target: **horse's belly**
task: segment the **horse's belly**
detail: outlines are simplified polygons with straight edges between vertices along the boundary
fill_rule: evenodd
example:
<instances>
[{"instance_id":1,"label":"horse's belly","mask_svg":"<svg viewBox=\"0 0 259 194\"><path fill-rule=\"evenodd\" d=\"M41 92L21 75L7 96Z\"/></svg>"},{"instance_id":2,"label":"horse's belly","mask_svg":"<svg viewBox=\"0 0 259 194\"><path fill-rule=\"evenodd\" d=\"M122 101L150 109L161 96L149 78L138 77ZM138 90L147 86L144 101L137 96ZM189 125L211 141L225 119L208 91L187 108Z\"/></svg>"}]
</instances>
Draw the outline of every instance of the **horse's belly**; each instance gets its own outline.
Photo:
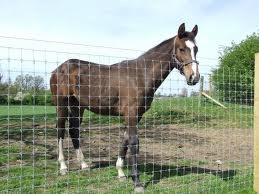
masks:
<instances>
[{"instance_id":1,"label":"horse's belly","mask_svg":"<svg viewBox=\"0 0 259 194\"><path fill-rule=\"evenodd\" d=\"M80 99L80 105L85 107L87 109L95 113L105 115L110 115L117 116L119 115L118 106L118 101L119 103L118 97L98 97L94 96L92 97L86 97L82 99Z\"/></svg>"},{"instance_id":2,"label":"horse's belly","mask_svg":"<svg viewBox=\"0 0 259 194\"><path fill-rule=\"evenodd\" d=\"M91 111L92 112L96 113L97 114L103 115L118 116L120 115L117 108L113 107L108 108L110 107L88 107L87 109Z\"/></svg>"}]
</instances>

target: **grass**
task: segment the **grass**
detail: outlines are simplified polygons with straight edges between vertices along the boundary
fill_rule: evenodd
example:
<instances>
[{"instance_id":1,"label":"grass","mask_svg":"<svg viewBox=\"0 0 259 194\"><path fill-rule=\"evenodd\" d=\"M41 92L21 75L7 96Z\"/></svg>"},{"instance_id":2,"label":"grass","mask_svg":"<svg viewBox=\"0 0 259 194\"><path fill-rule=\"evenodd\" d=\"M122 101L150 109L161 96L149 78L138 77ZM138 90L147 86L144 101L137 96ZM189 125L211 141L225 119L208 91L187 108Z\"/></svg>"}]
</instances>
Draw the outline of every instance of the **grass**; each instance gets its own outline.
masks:
<instances>
[{"instance_id":1,"label":"grass","mask_svg":"<svg viewBox=\"0 0 259 194\"><path fill-rule=\"evenodd\" d=\"M34 167L25 165L12 167L7 170L1 169L1 176L0 187L2 192L19 193L73 193L116 193L131 193L132 189L132 184L130 179L125 182L120 182L116 179L117 174L116 170L113 166L109 167L93 169L89 171L83 171L75 170L64 176L58 176L57 164L53 163L45 165L44 161L37 161ZM200 173L184 170L184 167L181 168L173 166L167 166L167 168L151 164L144 165L141 165L141 180L145 183L146 193L228 193L255 193L252 189L252 171L246 171L238 170L235 175L229 175L204 173Z\"/></svg>"},{"instance_id":2,"label":"grass","mask_svg":"<svg viewBox=\"0 0 259 194\"><path fill-rule=\"evenodd\" d=\"M154 100L150 110L144 115L139 125L177 124L193 125L199 128L206 128L210 127L217 128L227 127L238 128L251 128L253 125L253 107L249 106L226 103L227 109L224 109L205 100L200 102L197 97L191 98L177 98L158 100ZM46 122L51 123L56 120L55 107L51 106L26 106L1 106L0 113L0 124L11 124L17 120L19 125L21 121L31 121L38 124ZM98 124L117 124L122 122L119 117L97 115L88 111L85 111L83 120L85 123Z\"/></svg>"},{"instance_id":3,"label":"grass","mask_svg":"<svg viewBox=\"0 0 259 194\"><path fill-rule=\"evenodd\" d=\"M56 119L55 108L51 106L0 106L0 193L93 193L132 193L132 182L130 178L125 182L120 182L116 180L117 172L114 164L94 167L89 171L83 171L76 169L69 171L68 175L62 176L58 175L59 166L56 160L56 156L47 152L49 145L41 146L29 141L21 143L21 138L26 139L30 139L34 136L46 138L46 134L51 134L54 138L56 134L53 128ZM204 158L195 163L184 158L177 161L177 167L172 164L166 165L162 164L150 163L140 165L141 177L141 181L145 183L146 193L236 193L246 193L255 194L252 188L253 180L252 171L251 167L245 166L237 167L233 170L218 171L201 168L208 162ZM181 126L197 128L197 130L214 129L219 131L225 128L237 129L243 129L252 128L253 124L253 107L249 106L224 103L229 109L223 109L205 100L199 102L198 98L173 98L171 99L162 99L154 101L151 108L144 116L140 124L140 128L149 125L175 124ZM112 124L118 124L123 121L117 117L107 117L94 114L86 111L84 115L84 123L99 124L105 125ZM127 174L130 175L130 165L126 169ZM38 130L35 126L46 126Z\"/></svg>"},{"instance_id":4,"label":"grass","mask_svg":"<svg viewBox=\"0 0 259 194\"><path fill-rule=\"evenodd\" d=\"M253 107L228 103L224 103L226 107L227 105L227 109L224 109L203 99L200 103L198 98L177 98L169 100L158 100L154 102L150 111L146 115L148 122L159 122L156 124L165 124L169 123L182 124L194 126L200 128L207 128L211 127L216 128L228 127L237 128L251 128L253 125Z\"/></svg>"}]
</instances>

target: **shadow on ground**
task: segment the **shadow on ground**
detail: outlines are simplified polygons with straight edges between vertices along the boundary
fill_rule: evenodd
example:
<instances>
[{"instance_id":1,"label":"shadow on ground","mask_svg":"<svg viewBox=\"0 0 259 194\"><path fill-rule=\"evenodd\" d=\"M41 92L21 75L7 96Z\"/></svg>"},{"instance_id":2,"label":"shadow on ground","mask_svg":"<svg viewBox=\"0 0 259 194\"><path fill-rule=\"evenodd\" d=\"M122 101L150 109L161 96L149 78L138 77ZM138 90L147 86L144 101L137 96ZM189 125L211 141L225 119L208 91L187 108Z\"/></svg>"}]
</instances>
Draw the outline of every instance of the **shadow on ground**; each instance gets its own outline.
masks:
<instances>
[{"instance_id":1,"label":"shadow on ground","mask_svg":"<svg viewBox=\"0 0 259 194\"><path fill-rule=\"evenodd\" d=\"M140 171L149 175L153 176L146 182L145 187L146 187L150 184L155 184L159 183L161 179L177 176L184 176L190 174L211 174L220 178L225 181L231 180L236 174L236 170L216 170L207 168L188 166L184 166L164 165L160 165L149 163L148 164L140 166Z\"/></svg>"},{"instance_id":2,"label":"shadow on ground","mask_svg":"<svg viewBox=\"0 0 259 194\"><path fill-rule=\"evenodd\" d=\"M144 165L143 164L139 166L140 172L141 174L145 173L148 175L152 175L150 179L145 183L145 187L146 187L150 184L155 184L159 183L161 179L177 176L183 176L191 174L210 174L218 177L225 181L232 180L233 178L236 174L236 170L218 170L206 168L199 167L185 166L163 165L160 165L151 163L148 163ZM111 165L115 165L115 161L96 161L92 163L92 169L97 168L105 168ZM128 176L129 179L132 176Z\"/></svg>"}]
</instances>

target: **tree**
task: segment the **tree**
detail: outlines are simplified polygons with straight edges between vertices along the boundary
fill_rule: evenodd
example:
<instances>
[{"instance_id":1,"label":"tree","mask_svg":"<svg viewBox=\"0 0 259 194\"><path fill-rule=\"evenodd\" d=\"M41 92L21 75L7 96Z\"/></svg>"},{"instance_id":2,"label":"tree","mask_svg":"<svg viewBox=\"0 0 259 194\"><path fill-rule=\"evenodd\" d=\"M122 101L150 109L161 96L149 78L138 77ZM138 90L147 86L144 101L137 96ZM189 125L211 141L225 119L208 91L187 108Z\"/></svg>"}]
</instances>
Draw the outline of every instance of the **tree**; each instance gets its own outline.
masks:
<instances>
[{"instance_id":1,"label":"tree","mask_svg":"<svg viewBox=\"0 0 259 194\"><path fill-rule=\"evenodd\" d=\"M230 47L225 47L219 58L219 68L213 70L212 77L212 83L220 99L226 101L238 103L246 103L250 104L253 103L254 79L254 56L256 52L259 52L259 34L254 33L238 44L234 43L234 41Z\"/></svg>"},{"instance_id":2,"label":"tree","mask_svg":"<svg viewBox=\"0 0 259 194\"><path fill-rule=\"evenodd\" d=\"M18 75L16 78L14 83L17 87L18 88L23 91L27 91L31 90L31 89L33 82L33 76L32 76L28 74L24 75Z\"/></svg>"},{"instance_id":3,"label":"tree","mask_svg":"<svg viewBox=\"0 0 259 194\"><path fill-rule=\"evenodd\" d=\"M195 96L199 96L199 92L196 91L192 91L190 95L190 96L195 97Z\"/></svg>"},{"instance_id":4,"label":"tree","mask_svg":"<svg viewBox=\"0 0 259 194\"><path fill-rule=\"evenodd\" d=\"M25 91L33 91L37 92L44 89L44 80L41 76L37 76L33 77L32 75L27 74L25 75L18 75L16 78L14 83L20 90Z\"/></svg>"},{"instance_id":5,"label":"tree","mask_svg":"<svg viewBox=\"0 0 259 194\"><path fill-rule=\"evenodd\" d=\"M187 97L188 96L188 92L187 88L182 88L180 93L179 96L182 97Z\"/></svg>"},{"instance_id":6,"label":"tree","mask_svg":"<svg viewBox=\"0 0 259 194\"><path fill-rule=\"evenodd\" d=\"M8 84L7 83L3 81L3 74L0 74L0 90L1 94L2 92L6 92L5 91L8 86Z\"/></svg>"},{"instance_id":7,"label":"tree","mask_svg":"<svg viewBox=\"0 0 259 194\"><path fill-rule=\"evenodd\" d=\"M8 85L7 83L3 81L3 74L0 74L0 104L7 104L8 102L7 98L8 100L7 93Z\"/></svg>"},{"instance_id":8,"label":"tree","mask_svg":"<svg viewBox=\"0 0 259 194\"><path fill-rule=\"evenodd\" d=\"M34 79L34 83L33 87L36 92L41 91L39 90L44 90L45 89L44 82L44 78L40 76L35 76Z\"/></svg>"}]
</instances>

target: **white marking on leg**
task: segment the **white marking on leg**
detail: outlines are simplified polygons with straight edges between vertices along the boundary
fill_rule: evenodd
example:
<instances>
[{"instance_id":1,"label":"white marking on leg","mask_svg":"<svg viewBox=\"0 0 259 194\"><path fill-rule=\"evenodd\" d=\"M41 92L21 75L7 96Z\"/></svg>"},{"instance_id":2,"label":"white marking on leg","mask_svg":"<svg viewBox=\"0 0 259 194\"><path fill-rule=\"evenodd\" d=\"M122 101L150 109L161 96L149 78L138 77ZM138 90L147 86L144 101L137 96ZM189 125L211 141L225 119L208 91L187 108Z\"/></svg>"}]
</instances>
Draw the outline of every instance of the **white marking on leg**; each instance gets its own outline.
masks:
<instances>
[{"instance_id":1,"label":"white marking on leg","mask_svg":"<svg viewBox=\"0 0 259 194\"><path fill-rule=\"evenodd\" d=\"M119 156L116 163L116 167L118 171L118 178L126 177L125 176L125 175L122 169L124 165L124 160L120 157Z\"/></svg>"},{"instance_id":2,"label":"white marking on leg","mask_svg":"<svg viewBox=\"0 0 259 194\"><path fill-rule=\"evenodd\" d=\"M84 156L82 151L80 147L79 149L76 149L77 160L81 163L81 168L84 169L89 167L84 160Z\"/></svg>"},{"instance_id":3,"label":"white marking on leg","mask_svg":"<svg viewBox=\"0 0 259 194\"><path fill-rule=\"evenodd\" d=\"M61 137L59 140L59 156L58 160L60 164L60 171L63 173L67 170L67 167L65 163L63 152L63 141ZM62 172L63 170L64 172Z\"/></svg>"},{"instance_id":4,"label":"white marking on leg","mask_svg":"<svg viewBox=\"0 0 259 194\"><path fill-rule=\"evenodd\" d=\"M194 49L195 45L193 41L188 40L186 41L185 42L187 47L191 50L191 54L192 60L196 60L195 57L194 53ZM197 75L197 64L196 63L192 63L192 69L194 73L194 79Z\"/></svg>"}]
</instances>

